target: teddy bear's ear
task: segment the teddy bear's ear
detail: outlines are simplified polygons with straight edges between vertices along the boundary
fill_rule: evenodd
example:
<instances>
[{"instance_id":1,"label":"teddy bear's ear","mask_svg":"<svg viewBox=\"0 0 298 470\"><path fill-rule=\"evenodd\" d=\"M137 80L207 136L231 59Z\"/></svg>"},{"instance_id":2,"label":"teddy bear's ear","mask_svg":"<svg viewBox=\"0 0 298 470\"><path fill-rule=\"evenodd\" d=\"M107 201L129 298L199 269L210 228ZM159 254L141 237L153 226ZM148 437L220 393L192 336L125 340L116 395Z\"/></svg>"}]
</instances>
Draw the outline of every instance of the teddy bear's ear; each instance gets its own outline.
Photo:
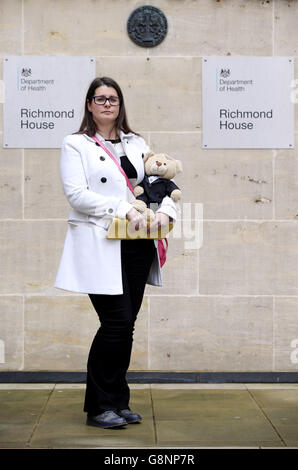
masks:
<instances>
[{"instance_id":1,"label":"teddy bear's ear","mask_svg":"<svg viewBox=\"0 0 298 470\"><path fill-rule=\"evenodd\" d=\"M176 172L177 174L183 171L182 162L179 160L177 160L175 161L176 165Z\"/></svg>"},{"instance_id":2,"label":"teddy bear's ear","mask_svg":"<svg viewBox=\"0 0 298 470\"><path fill-rule=\"evenodd\" d=\"M145 154L142 154L143 159L144 163L151 157L154 155L154 152L150 151L146 153L144 157L143 155Z\"/></svg>"}]
</instances>

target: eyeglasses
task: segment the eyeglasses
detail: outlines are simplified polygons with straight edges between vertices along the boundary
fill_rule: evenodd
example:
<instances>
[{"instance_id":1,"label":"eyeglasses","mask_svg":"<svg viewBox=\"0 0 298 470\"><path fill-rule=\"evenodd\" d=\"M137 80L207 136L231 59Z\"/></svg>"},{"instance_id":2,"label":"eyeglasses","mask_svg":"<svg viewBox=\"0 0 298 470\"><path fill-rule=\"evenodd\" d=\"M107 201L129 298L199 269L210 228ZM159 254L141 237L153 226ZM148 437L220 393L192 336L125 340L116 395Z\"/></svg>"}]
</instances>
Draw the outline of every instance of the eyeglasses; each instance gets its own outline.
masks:
<instances>
[{"instance_id":1,"label":"eyeglasses","mask_svg":"<svg viewBox=\"0 0 298 470\"><path fill-rule=\"evenodd\" d=\"M105 105L108 100L111 106L117 106L121 103L120 102L119 98L115 96L111 96L108 98L104 96L93 96L94 103L97 105Z\"/></svg>"}]
</instances>

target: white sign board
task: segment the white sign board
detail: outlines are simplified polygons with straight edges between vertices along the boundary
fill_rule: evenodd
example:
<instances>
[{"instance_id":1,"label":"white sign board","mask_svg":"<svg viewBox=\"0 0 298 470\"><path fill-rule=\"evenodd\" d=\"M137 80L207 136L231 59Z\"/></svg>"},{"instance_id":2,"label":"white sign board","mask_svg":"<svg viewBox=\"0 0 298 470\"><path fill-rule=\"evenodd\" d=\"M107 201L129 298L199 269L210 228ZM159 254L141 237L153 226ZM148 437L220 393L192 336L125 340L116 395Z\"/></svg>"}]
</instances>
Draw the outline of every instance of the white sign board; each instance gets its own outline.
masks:
<instances>
[{"instance_id":1,"label":"white sign board","mask_svg":"<svg viewBox=\"0 0 298 470\"><path fill-rule=\"evenodd\" d=\"M91 57L41 56L9 56L4 58L3 65L3 72L5 88L5 94L3 112L3 148L60 148L63 138L67 135L77 131L80 125L84 111L84 103L87 90L91 82L95 77L95 59Z\"/></svg>"},{"instance_id":2,"label":"white sign board","mask_svg":"<svg viewBox=\"0 0 298 470\"><path fill-rule=\"evenodd\" d=\"M294 103L292 98L294 73L294 60L290 57L211 56L202 58L202 97L203 131L202 148L294 148Z\"/></svg>"}]
</instances>

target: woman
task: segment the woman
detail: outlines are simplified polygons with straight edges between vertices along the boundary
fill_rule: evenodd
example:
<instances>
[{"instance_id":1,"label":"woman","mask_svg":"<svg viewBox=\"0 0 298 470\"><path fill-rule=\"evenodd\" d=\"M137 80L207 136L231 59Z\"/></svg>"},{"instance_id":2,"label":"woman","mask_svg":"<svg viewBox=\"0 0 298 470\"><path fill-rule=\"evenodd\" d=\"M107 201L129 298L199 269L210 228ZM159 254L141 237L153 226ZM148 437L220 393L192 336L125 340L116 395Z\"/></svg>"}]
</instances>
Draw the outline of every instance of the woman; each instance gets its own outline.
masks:
<instances>
[{"instance_id":1,"label":"woman","mask_svg":"<svg viewBox=\"0 0 298 470\"><path fill-rule=\"evenodd\" d=\"M87 414L87 424L100 427L117 427L141 421L141 416L131 411L129 404L130 392L126 379L126 373L129 366L133 339L134 324L143 299L145 284L161 285L160 266L156 241L148 239L121 240L108 240L106 236L108 227L113 217L127 218L135 231L146 226L145 218L131 205L133 197L125 178L105 149L113 155L124 170L133 186L141 182L144 176L144 166L142 157L149 149L143 138L131 130L128 124L122 92L118 84L109 77L100 77L92 82L86 95L84 119L78 132L65 138L62 145L60 172L64 192L72 209L69 215L67 232L63 251L54 287L61 289L88 294L100 320L100 326L91 346L87 366L87 377L84 410ZM165 197L156 213L156 217L149 229L154 230L159 226L166 226L170 219L176 219L176 206L169 197ZM94 140L93 135L104 145L105 150Z\"/></svg>"}]
</instances>

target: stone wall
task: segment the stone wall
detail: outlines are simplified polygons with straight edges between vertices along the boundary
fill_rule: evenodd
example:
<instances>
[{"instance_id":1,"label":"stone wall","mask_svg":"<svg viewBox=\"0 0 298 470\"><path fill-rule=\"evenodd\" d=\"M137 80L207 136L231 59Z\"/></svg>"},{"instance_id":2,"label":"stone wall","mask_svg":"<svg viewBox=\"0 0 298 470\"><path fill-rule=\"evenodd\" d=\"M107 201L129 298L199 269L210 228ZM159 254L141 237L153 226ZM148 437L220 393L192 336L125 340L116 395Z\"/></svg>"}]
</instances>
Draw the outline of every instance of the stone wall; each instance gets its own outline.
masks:
<instances>
[{"instance_id":1,"label":"stone wall","mask_svg":"<svg viewBox=\"0 0 298 470\"><path fill-rule=\"evenodd\" d=\"M164 0L146 2L127 0L0 0L0 58L9 55L93 55L97 61L97 75L110 75L119 82L125 94L129 120L132 128L144 135L153 150L166 152L183 162L185 172L176 179L183 192L183 202L203 203L203 246L198 250L186 250L183 239L170 239L168 260L163 270L164 288L148 286L136 327L133 355L130 370L213 371L297 371L293 339L298 338L298 193L297 184L298 150L205 150L201 148L201 57L207 55L297 56L298 0ZM0 148L0 260L0 352L2 356L0 370L11 371L25 370L84 371L89 347L98 326L97 316L87 296L58 291L53 286L66 232L69 207L61 188L59 173L59 150L35 149L4 149ZM127 36L126 23L130 13L143 3L160 7L168 18L167 38L157 48L147 49L136 46ZM0 125L2 141L2 104Z\"/></svg>"}]
</instances>

